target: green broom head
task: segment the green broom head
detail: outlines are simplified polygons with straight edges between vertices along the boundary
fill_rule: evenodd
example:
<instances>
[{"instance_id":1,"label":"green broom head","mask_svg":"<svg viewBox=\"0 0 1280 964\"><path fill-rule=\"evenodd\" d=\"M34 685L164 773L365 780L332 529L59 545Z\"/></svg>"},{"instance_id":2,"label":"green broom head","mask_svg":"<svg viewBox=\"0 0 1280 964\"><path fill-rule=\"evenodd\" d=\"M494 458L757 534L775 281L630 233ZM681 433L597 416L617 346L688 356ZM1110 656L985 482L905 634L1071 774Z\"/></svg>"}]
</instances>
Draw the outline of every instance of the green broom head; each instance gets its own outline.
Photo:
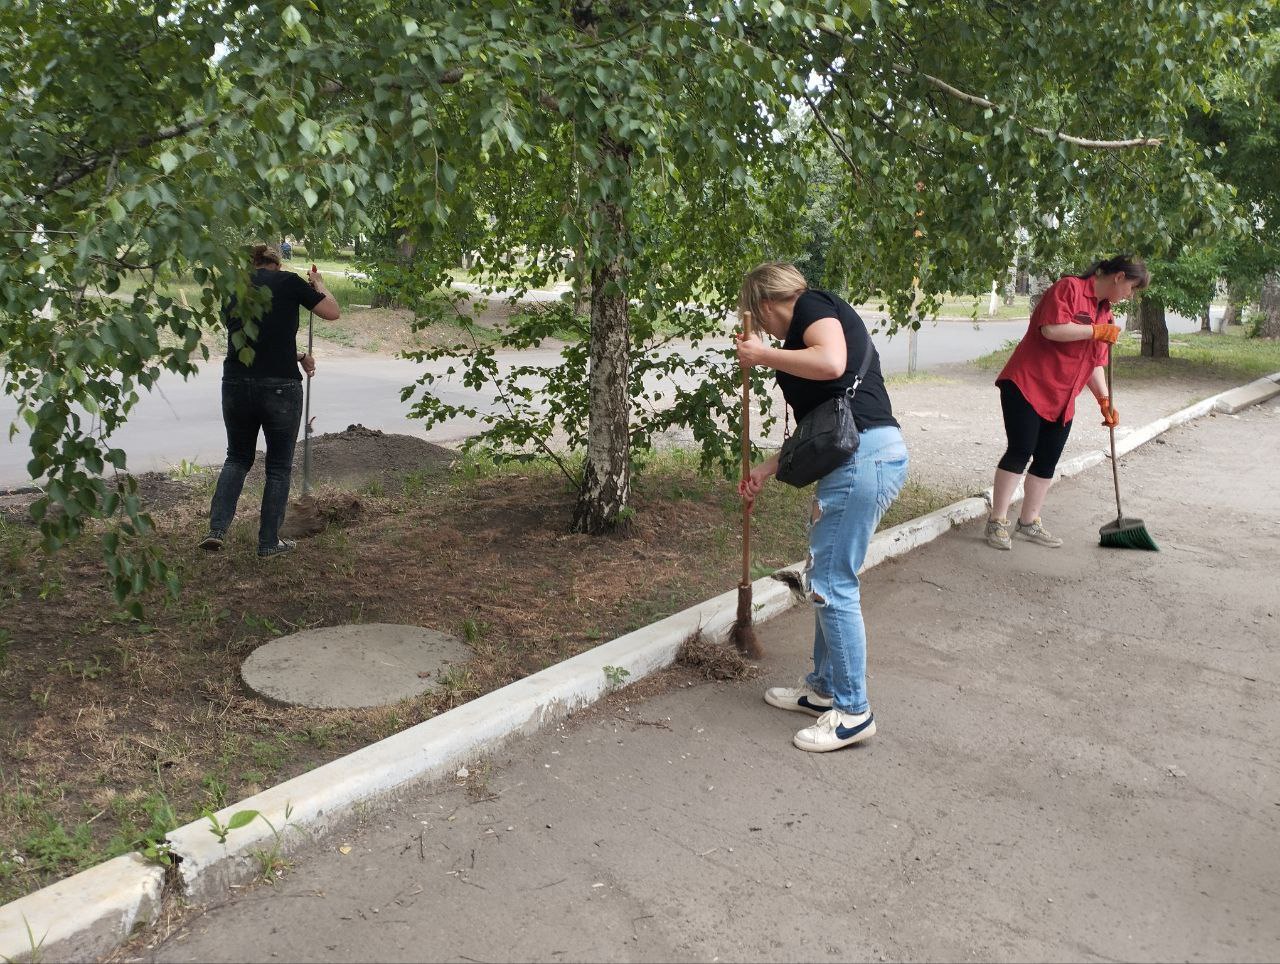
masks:
<instances>
[{"instance_id":1,"label":"green broom head","mask_svg":"<svg viewBox=\"0 0 1280 964\"><path fill-rule=\"evenodd\" d=\"M1158 551L1159 547L1146 529L1142 519L1120 517L1100 528L1100 543L1101 547Z\"/></svg>"}]
</instances>

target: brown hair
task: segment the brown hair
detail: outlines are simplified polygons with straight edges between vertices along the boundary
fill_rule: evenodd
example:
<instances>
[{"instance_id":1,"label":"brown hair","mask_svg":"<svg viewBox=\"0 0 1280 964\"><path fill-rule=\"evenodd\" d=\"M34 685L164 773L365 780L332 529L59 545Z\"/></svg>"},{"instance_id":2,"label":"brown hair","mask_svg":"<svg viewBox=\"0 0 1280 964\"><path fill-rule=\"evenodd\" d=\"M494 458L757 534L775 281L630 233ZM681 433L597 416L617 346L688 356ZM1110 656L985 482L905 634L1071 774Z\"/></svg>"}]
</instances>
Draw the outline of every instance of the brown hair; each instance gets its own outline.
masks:
<instances>
[{"instance_id":1,"label":"brown hair","mask_svg":"<svg viewBox=\"0 0 1280 964\"><path fill-rule=\"evenodd\" d=\"M803 293L809 286L804 276L794 265L784 262L765 262L750 270L743 279L739 299L739 312L751 311L754 317L759 317L762 302L782 300Z\"/></svg>"},{"instance_id":2,"label":"brown hair","mask_svg":"<svg viewBox=\"0 0 1280 964\"><path fill-rule=\"evenodd\" d=\"M254 244L250 250L250 259L253 267L260 268L274 263L278 268L282 263L281 253L276 246L267 244Z\"/></svg>"},{"instance_id":3,"label":"brown hair","mask_svg":"<svg viewBox=\"0 0 1280 964\"><path fill-rule=\"evenodd\" d=\"M1136 289L1141 290L1147 288L1150 282L1149 272L1141 259L1133 255L1123 254L1111 258L1096 261L1078 276L1084 278L1090 278L1097 274L1108 274L1123 273L1127 279L1133 280L1138 282Z\"/></svg>"}]
</instances>

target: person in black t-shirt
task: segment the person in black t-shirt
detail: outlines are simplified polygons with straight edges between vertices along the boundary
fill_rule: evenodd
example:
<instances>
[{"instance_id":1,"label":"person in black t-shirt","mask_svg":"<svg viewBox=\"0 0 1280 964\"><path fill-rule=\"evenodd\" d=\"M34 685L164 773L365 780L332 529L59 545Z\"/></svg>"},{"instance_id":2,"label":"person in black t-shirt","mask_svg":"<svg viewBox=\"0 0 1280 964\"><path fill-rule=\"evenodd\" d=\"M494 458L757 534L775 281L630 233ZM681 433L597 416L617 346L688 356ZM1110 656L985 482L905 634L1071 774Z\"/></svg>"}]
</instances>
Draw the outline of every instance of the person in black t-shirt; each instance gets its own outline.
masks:
<instances>
[{"instance_id":1,"label":"person in black t-shirt","mask_svg":"<svg viewBox=\"0 0 1280 964\"><path fill-rule=\"evenodd\" d=\"M267 289L270 299L252 334L234 298L224 307L223 318L228 330L228 354L223 366L222 407L228 440L227 454L211 503L209 532L199 546L212 552L222 548L247 475L254 462L259 429L266 439L265 484L260 515L258 556L268 557L292 550L295 542L278 537L287 506L293 455L302 414L303 396L299 363L309 379L315 372L315 358L296 350L300 308L305 308L327 320L337 320L341 310L313 266L307 282L298 275L281 270L280 251L266 244L252 248L253 286ZM248 362L240 355L245 348L253 349Z\"/></svg>"},{"instance_id":2,"label":"person in black t-shirt","mask_svg":"<svg viewBox=\"0 0 1280 964\"><path fill-rule=\"evenodd\" d=\"M741 289L740 309L768 334L782 341L781 348L769 345L755 334L738 336L737 353L742 368L761 366L774 369L785 399L799 421L822 402L852 387L869 346L871 359L851 404L861 441L852 458L816 482L809 532L810 557L804 578L816 611L813 669L797 687L770 687L764 699L775 707L819 716L815 725L799 730L792 742L802 750L824 753L870 738L877 731L866 693L866 634L861 610L858 574L877 524L906 481L908 454L885 387L878 358L865 325L852 306L830 293L809 288L803 275L792 264L765 263L748 272ZM753 501L779 466L777 454L754 467L738 486L742 498Z\"/></svg>"}]
</instances>

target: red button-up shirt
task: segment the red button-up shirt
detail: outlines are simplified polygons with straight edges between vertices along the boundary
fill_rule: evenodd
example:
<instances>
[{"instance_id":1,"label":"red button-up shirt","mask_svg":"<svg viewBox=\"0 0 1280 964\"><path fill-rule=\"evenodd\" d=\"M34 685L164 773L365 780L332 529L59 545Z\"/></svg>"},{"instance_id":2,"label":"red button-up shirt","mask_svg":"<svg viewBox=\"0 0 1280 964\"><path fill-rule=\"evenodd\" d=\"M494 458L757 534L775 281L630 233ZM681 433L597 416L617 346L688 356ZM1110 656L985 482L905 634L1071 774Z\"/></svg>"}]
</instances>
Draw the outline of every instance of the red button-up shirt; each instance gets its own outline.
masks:
<instances>
[{"instance_id":1,"label":"red button-up shirt","mask_svg":"<svg viewBox=\"0 0 1280 964\"><path fill-rule=\"evenodd\" d=\"M1058 280L1045 292L1032 314L1027 332L996 379L1012 381L1038 414L1046 420L1065 423L1073 419L1076 398L1097 366L1106 364L1108 344L1093 340L1058 342L1047 339L1041 331L1042 326L1073 323L1075 314L1083 313L1092 318L1095 325L1113 323L1109 300L1095 298L1092 278L1068 276Z\"/></svg>"}]
</instances>

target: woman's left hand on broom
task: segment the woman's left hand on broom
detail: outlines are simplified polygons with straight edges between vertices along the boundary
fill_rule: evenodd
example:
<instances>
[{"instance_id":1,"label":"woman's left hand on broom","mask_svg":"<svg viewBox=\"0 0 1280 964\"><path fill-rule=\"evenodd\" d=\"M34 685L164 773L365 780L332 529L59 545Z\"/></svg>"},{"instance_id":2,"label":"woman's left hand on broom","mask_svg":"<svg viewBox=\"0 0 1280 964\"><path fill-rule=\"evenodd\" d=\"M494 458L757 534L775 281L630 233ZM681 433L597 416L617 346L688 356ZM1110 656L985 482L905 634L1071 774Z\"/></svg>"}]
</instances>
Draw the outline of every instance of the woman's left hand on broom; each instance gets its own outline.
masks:
<instances>
[{"instance_id":1,"label":"woman's left hand on broom","mask_svg":"<svg viewBox=\"0 0 1280 964\"><path fill-rule=\"evenodd\" d=\"M1118 412L1111 403L1110 397L1100 397L1098 401L1103 420L1101 424L1105 427L1115 427L1119 425L1119 419Z\"/></svg>"},{"instance_id":2,"label":"woman's left hand on broom","mask_svg":"<svg viewBox=\"0 0 1280 964\"><path fill-rule=\"evenodd\" d=\"M777 455L753 467L748 475L740 480L738 487L739 495L748 502L753 502L769 478L776 473L777 467Z\"/></svg>"}]
</instances>

